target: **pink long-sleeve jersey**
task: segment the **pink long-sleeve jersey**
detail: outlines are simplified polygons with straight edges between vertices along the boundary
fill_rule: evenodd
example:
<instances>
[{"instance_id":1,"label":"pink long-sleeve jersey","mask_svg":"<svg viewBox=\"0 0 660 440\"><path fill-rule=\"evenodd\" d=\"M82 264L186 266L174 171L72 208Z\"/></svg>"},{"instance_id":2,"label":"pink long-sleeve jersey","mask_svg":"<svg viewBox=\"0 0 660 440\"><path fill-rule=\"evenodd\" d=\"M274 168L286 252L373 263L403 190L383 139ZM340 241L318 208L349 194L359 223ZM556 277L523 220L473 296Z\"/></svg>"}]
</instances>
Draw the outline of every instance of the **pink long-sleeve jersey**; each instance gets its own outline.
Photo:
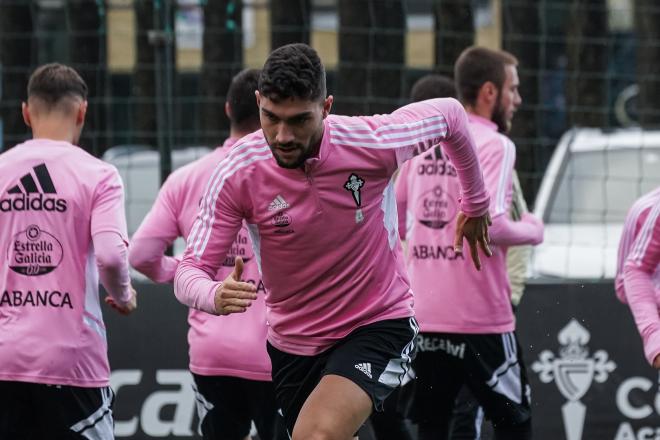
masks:
<instances>
[{"instance_id":1,"label":"pink long-sleeve jersey","mask_svg":"<svg viewBox=\"0 0 660 440\"><path fill-rule=\"evenodd\" d=\"M130 298L126 245L127 241L122 182L116 169L66 142L37 139L19 145L0 156L0 246L3 263L0 267L0 380L92 387L108 386L109 376L106 335L98 293L99 275L97 264L102 263L101 279L112 296L120 303L126 303Z\"/></svg>"},{"instance_id":2,"label":"pink long-sleeve jersey","mask_svg":"<svg viewBox=\"0 0 660 440\"><path fill-rule=\"evenodd\" d=\"M629 305L643 341L645 355L649 363L653 364L654 358L660 354L660 319L659 315L660 301L660 187L636 200L629 211L625 221L619 248L615 286L618 298Z\"/></svg>"},{"instance_id":3,"label":"pink long-sleeve jersey","mask_svg":"<svg viewBox=\"0 0 660 440\"><path fill-rule=\"evenodd\" d=\"M266 349L266 337L267 329L263 282L259 273L246 228L242 227L238 233L226 257L222 258L214 279L223 280L232 272L235 256L241 256L245 262L242 279L254 283L258 289L258 297L245 313L226 316L216 316L190 308L188 320L190 327L188 335L190 362L190 371L200 375L234 376L252 380L271 381L270 361ZM164 252L179 236L188 237L199 210L204 189L215 167L228 153L236 139L229 138L219 149L173 172L163 185L153 206L132 238L130 261L132 266L156 282L172 282L178 263L177 258L165 256Z\"/></svg>"},{"instance_id":4,"label":"pink long-sleeve jersey","mask_svg":"<svg viewBox=\"0 0 660 440\"><path fill-rule=\"evenodd\" d=\"M401 162L444 141L457 171L463 190L463 209L470 215L483 215L488 209L488 199L463 107L454 99L436 99L408 105L391 114L368 117L329 116L324 122L324 131L318 155L307 160L302 169L286 169L278 166L261 131L244 138L216 168L207 187L200 213L188 239L188 247L175 277L175 292L182 302L207 311L213 311L213 298L218 284L212 278L243 221L247 222L267 292L269 330L268 339L278 349L294 354L311 355L321 352L356 328L373 322L413 315L413 298L401 256L392 175Z\"/></svg>"},{"instance_id":5,"label":"pink long-sleeve jersey","mask_svg":"<svg viewBox=\"0 0 660 440\"><path fill-rule=\"evenodd\" d=\"M515 326L511 303L506 261L507 246L515 244L538 244L542 239L543 227L541 222L529 214L524 214L519 222L512 221L509 216L512 194L512 180L515 157L515 147L507 137L498 133L496 125L489 120L470 114L469 125L477 146L477 152L483 171L487 189L490 194L490 212L493 223L491 234L493 257L487 258L481 253L482 271L475 270L469 254L457 256L452 249L460 188L456 171L444 150L439 146L427 154L416 157L402 167L397 183L396 194L401 238L406 240L407 246L406 264L415 296L415 312L422 331L458 333L502 333L512 331Z\"/></svg>"}]
</instances>

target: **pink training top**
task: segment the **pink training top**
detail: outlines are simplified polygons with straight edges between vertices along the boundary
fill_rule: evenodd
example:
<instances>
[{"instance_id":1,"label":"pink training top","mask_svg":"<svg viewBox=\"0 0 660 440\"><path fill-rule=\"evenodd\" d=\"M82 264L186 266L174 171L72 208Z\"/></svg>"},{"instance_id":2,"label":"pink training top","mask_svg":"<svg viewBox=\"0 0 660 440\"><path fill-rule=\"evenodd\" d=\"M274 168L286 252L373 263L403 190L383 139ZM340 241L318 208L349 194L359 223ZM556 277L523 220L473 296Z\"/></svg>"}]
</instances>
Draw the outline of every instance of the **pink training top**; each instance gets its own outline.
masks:
<instances>
[{"instance_id":1,"label":"pink training top","mask_svg":"<svg viewBox=\"0 0 660 440\"><path fill-rule=\"evenodd\" d=\"M615 284L618 297L623 301L628 303L643 341L645 355L649 363L653 364L654 359L660 354L660 319L659 315L660 301L660 188L657 189L639 199L630 210L626 219L619 249L619 257L617 275Z\"/></svg>"},{"instance_id":2,"label":"pink training top","mask_svg":"<svg viewBox=\"0 0 660 440\"><path fill-rule=\"evenodd\" d=\"M261 131L242 139L215 169L203 200L203 206L188 240L188 247L175 277L175 291L181 302L212 313L214 294L219 284L212 279L243 220L247 222L267 290L269 341L279 350L300 355L313 355L326 349L357 327L382 320L413 316L413 297L401 258L392 176L398 165L412 156L445 141L464 190L463 209L472 216L483 215L488 208L488 198L462 106L454 99L436 99L406 106L389 115L366 117L329 116L324 122L324 131L318 156L307 160L303 169L287 169L278 167Z\"/></svg>"},{"instance_id":3,"label":"pink training top","mask_svg":"<svg viewBox=\"0 0 660 440\"><path fill-rule=\"evenodd\" d=\"M467 248L464 255L456 255L453 250L453 243L460 188L455 168L440 145L425 155L416 157L402 167L397 183L396 195L401 237L407 241L407 267L415 297L415 312L421 330L427 332L472 333L502 333L514 330L515 324L511 303L506 261L507 246L515 244L539 244L542 240L543 224L530 214L523 214L519 222L512 221L509 215L512 196L512 180L515 157L515 147L507 137L498 133L494 123L478 116L469 115L470 129L476 141L478 154L491 202L489 210L494 224L490 230L492 257L488 258L481 254L482 266L481 272L475 269Z\"/></svg>"},{"instance_id":4,"label":"pink training top","mask_svg":"<svg viewBox=\"0 0 660 440\"><path fill-rule=\"evenodd\" d=\"M624 285L624 266L634 242L650 211L653 206L660 198L660 186L654 190L644 195L637 200L629 210L625 220L619 244L617 259L617 268L615 280L615 291L618 298L622 303L627 303L627 300ZM660 290L660 273L657 273L655 280Z\"/></svg>"},{"instance_id":5,"label":"pink training top","mask_svg":"<svg viewBox=\"0 0 660 440\"><path fill-rule=\"evenodd\" d=\"M235 256L241 256L245 263L242 279L258 286L258 298L245 313L225 316L216 316L190 308L188 321L190 325L188 335L190 362L190 371L200 375L231 376L254 380L271 381L271 365L266 349L267 324L266 319L265 292L253 253L247 230L244 226L239 232L226 257L222 259L214 280L224 280L233 270ZM188 237L199 208L204 189L215 167L228 153L236 139L228 139L223 146L204 157L173 172L163 185L153 206L132 238L130 261L132 266L156 282L173 282L178 260L163 253L179 236Z\"/></svg>"},{"instance_id":6,"label":"pink training top","mask_svg":"<svg viewBox=\"0 0 660 440\"><path fill-rule=\"evenodd\" d=\"M101 311L98 288L99 276L97 265L102 266L101 279L109 293L121 304L125 304L131 296L126 255L126 230L122 182L115 168L66 142L37 139L25 142L0 155L0 247L3 263L0 268L0 380L92 387L107 387L109 379L106 334Z\"/></svg>"}]
</instances>

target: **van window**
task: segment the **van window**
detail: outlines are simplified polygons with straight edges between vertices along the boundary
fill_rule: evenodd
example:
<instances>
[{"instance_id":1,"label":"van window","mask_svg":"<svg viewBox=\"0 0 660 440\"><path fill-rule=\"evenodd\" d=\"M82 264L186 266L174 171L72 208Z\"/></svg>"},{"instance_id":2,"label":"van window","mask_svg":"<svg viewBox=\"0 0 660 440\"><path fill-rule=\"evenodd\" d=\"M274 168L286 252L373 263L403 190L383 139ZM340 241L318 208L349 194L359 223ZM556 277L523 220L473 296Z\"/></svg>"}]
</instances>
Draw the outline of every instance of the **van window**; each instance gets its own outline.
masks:
<instances>
[{"instance_id":1,"label":"van window","mask_svg":"<svg viewBox=\"0 0 660 440\"><path fill-rule=\"evenodd\" d=\"M545 221L549 223L607 223L622 224L628 210L636 199L660 185L660 148L639 149L627 148L625 149L577 152L570 153L568 160L558 177Z\"/></svg>"}]
</instances>

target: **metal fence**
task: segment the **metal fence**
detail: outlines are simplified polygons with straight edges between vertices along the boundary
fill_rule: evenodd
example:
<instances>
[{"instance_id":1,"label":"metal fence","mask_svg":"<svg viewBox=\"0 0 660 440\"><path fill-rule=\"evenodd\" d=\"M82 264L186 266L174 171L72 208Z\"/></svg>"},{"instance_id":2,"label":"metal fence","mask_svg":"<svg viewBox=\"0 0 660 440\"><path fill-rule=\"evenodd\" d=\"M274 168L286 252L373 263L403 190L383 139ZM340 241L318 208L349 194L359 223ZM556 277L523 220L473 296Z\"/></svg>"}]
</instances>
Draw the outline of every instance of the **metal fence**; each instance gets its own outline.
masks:
<instances>
[{"instance_id":1,"label":"metal fence","mask_svg":"<svg viewBox=\"0 0 660 440\"><path fill-rule=\"evenodd\" d=\"M638 126L647 134L659 124L660 73L660 5L650 0L141 0L0 0L0 117L3 148L9 148L28 136L19 111L30 71L43 62L58 61L70 64L79 70L90 86L90 112L81 145L99 156L115 146L121 151L149 148L159 151L160 179L172 170L172 151L189 146L213 146L221 143L229 131L224 109L224 95L232 75L245 67L260 67L271 48L293 41L308 42L318 49L328 69L328 91L335 95L335 112L349 114L386 113L407 102L410 86L423 74L433 72L451 74L455 58L467 45L476 44L507 49L518 57L523 105L516 115L511 135L517 146L517 167L526 197L533 204L552 155L562 135L574 127L597 127L606 138L621 127ZM622 172L631 178L646 182L635 191L658 184L654 177L660 174L657 149L647 142L634 146L636 157ZM616 145L638 132L639 128L607 139L603 148L607 158ZM607 204L596 222L609 223ZM558 182L567 165L557 165ZM567 164L574 158L571 149L564 157ZM589 168L580 176L590 180ZM597 190L609 191L606 183Z\"/></svg>"}]
</instances>

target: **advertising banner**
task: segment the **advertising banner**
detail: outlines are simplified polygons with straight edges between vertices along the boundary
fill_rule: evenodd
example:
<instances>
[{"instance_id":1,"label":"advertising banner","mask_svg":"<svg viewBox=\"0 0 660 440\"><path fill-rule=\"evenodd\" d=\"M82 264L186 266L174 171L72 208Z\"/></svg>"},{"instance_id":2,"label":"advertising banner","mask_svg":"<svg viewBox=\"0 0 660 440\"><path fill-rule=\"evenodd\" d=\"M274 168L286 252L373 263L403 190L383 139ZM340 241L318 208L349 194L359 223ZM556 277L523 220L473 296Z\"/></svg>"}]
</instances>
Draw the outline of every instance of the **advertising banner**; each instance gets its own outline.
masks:
<instances>
[{"instance_id":1,"label":"advertising banner","mask_svg":"<svg viewBox=\"0 0 660 440\"><path fill-rule=\"evenodd\" d=\"M532 390L534 438L538 440L660 440L660 395L658 391L658 373L649 366L644 357L640 338L628 308L617 300L611 283L587 284L529 284L517 313L519 338L523 349ZM113 387L116 393L115 411L116 437L135 440L158 438L170 439L199 438L192 379L188 371L186 308L177 302L170 286L138 283L139 307L135 315L124 317L106 310Z\"/></svg>"},{"instance_id":2,"label":"advertising banner","mask_svg":"<svg viewBox=\"0 0 660 440\"><path fill-rule=\"evenodd\" d=\"M644 357L641 341L628 307L620 303L615 296L612 283L568 285L529 285L518 312L518 332L528 367L532 392L534 433L536 439L597 440L660 440L660 396L658 392L658 373L648 365Z\"/></svg>"}]
</instances>

